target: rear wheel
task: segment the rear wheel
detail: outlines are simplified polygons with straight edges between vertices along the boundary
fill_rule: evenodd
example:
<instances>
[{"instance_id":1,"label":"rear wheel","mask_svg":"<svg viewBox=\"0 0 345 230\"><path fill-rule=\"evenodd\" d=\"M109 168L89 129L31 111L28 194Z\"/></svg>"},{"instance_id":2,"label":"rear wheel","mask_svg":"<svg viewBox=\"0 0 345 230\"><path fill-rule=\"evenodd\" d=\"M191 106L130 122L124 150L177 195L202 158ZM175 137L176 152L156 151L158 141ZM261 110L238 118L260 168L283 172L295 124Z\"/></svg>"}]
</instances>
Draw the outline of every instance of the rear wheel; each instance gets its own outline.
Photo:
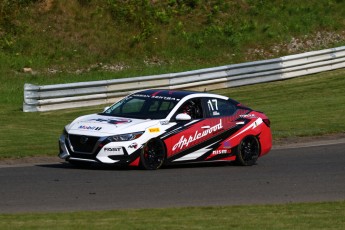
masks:
<instances>
[{"instance_id":1,"label":"rear wheel","mask_svg":"<svg viewBox=\"0 0 345 230\"><path fill-rule=\"evenodd\" d=\"M248 136L243 139L238 147L237 155L236 159L236 163L243 166L250 166L255 164L259 156L260 152L260 144L258 140L255 136Z\"/></svg>"},{"instance_id":2,"label":"rear wheel","mask_svg":"<svg viewBox=\"0 0 345 230\"><path fill-rule=\"evenodd\" d=\"M145 145L141 153L141 164L144 169L153 170L155 170L159 168L163 165L165 158L165 149L164 144L161 140L157 139L150 139Z\"/></svg>"}]
</instances>

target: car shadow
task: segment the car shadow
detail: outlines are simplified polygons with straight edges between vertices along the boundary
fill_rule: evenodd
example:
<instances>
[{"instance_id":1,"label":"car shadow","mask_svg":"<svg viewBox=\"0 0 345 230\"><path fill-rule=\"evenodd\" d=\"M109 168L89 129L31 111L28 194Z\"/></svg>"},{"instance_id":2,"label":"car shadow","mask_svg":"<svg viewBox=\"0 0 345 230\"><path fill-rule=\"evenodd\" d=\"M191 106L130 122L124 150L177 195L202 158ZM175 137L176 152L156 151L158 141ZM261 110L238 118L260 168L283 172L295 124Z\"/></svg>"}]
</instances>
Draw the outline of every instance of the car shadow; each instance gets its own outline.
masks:
<instances>
[{"instance_id":1,"label":"car shadow","mask_svg":"<svg viewBox=\"0 0 345 230\"><path fill-rule=\"evenodd\" d=\"M85 165L80 164L76 165L77 164L73 164L66 162L62 162L58 163L47 163L37 164L34 166L39 167L49 168L60 169L79 170L101 170L105 171L110 170L120 170L122 171L135 169L134 167L122 166L107 165L92 163L94 164L83 164Z\"/></svg>"},{"instance_id":2,"label":"car shadow","mask_svg":"<svg viewBox=\"0 0 345 230\"><path fill-rule=\"evenodd\" d=\"M35 164L36 167L52 168L57 169L81 170L90 170L113 171L125 171L134 170L145 171L149 171L151 170L146 170L139 167L128 166L108 165L95 163L79 164L74 164L67 162L61 162L57 163L47 163ZM227 166L237 167L238 165L233 162L201 162L197 163L189 163L169 165L165 165L158 170L170 170L182 168L196 168L219 167L229 167ZM151 171L155 171L157 170L153 170Z\"/></svg>"}]
</instances>

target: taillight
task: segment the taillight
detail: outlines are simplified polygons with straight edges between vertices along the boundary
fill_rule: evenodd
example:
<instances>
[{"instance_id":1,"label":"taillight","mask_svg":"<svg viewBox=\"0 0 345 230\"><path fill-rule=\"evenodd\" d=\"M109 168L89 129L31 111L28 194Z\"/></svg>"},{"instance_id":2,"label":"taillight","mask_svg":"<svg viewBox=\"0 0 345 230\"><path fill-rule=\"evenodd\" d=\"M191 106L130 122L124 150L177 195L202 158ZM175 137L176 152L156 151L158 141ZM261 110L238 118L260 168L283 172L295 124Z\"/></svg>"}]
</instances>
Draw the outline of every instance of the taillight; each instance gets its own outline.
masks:
<instances>
[{"instance_id":1,"label":"taillight","mask_svg":"<svg viewBox=\"0 0 345 230\"><path fill-rule=\"evenodd\" d=\"M270 127L270 123L271 124L269 119L267 118L268 119L263 119L263 122L269 127Z\"/></svg>"}]
</instances>

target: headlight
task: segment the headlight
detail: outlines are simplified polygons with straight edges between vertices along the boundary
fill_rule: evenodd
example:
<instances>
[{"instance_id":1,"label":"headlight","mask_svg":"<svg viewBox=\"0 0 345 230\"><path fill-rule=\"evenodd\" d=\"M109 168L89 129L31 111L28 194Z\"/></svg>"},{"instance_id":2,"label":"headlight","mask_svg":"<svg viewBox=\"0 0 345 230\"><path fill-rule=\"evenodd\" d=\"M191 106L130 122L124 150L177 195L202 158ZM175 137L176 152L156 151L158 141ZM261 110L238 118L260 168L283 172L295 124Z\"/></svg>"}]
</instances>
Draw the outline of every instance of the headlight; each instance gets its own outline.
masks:
<instances>
[{"instance_id":1,"label":"headlight","mask_svg":"<svg viewBox=\"0 0 345 230\"><path fill-rule=\"evenodd\" d=\"M130 141L138 138L145 132L134 132L136 133L122 134L108 137L107 139L111 142L129 141Z\"/></svg>"}]
</instances>

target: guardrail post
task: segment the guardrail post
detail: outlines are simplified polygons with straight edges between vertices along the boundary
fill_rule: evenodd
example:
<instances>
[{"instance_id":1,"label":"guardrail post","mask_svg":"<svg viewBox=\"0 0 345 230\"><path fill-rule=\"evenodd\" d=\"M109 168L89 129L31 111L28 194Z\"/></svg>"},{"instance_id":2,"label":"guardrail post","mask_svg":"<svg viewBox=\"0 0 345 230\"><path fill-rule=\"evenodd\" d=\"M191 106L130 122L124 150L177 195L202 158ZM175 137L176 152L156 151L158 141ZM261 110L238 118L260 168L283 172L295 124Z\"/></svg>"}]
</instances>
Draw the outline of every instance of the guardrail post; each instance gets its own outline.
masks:
<instances>
[{"instance_id":1,"label":"guardrail post","mask_svg":"<svg viewBox=\"0 0 345 230\"><path fill-rule=\"evenodd\" d=\"M32 84L25 83L24 88L24 97L23 108L23 112L34 112L38 111L37 106L38 102L37 99L39 99L39 95L38 90L39 92L40 87Z\"/></svg>"}]
</instances>

